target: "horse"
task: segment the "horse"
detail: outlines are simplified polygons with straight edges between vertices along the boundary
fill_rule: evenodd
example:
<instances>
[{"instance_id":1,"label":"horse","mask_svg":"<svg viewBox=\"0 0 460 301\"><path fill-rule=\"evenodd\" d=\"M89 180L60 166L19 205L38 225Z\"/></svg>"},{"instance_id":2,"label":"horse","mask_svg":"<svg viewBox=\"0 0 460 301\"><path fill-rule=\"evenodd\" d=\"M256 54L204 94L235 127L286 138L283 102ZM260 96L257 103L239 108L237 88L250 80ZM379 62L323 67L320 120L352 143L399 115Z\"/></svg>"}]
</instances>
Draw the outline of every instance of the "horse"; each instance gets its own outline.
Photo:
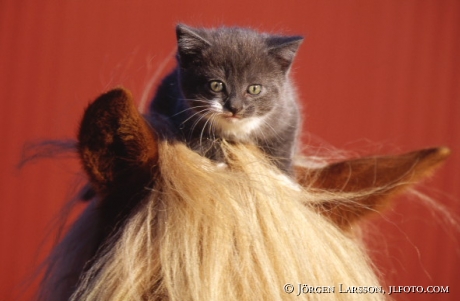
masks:
<instances>
[{"instance_id":1,"label":"horse","mask_svg":"<svg viewBox=\"0 0 460 301\"><path fill-rule=\"evenodd\" d=\"M295 161L294 176L287 176L274 167L267 156L252 145L222 141L226 164L219 164L196 153L174 137L161 116L140 114L129 91L123 88L116 88L101 95L88 106L81 121L76 149L89 182L86 192L87 207L49 257L38 300L149 300L156 301L197 300L291 300L300 297L316 301L323 293L328 300L385 300L386 296L382 281L367 254L362 242L359 222L369 216L378 214L388 206L392 198L431 174L449 156L449 150L443 147L424 149L400 155L372 156L314 164L309 163L308 157Z\"/></svg>"}]
</instances>

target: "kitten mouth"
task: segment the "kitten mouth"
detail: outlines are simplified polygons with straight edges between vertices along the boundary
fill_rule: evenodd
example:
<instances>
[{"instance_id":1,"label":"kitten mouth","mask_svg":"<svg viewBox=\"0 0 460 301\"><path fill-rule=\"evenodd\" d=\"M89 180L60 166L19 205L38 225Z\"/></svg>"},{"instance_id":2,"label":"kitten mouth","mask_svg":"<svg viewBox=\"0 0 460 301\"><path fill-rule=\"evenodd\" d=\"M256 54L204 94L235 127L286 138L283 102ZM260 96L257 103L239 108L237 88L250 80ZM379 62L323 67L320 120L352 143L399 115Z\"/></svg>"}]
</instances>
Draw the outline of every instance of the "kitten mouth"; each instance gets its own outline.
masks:
<instances>
[{"instance_id":1,"label":"kitten mouth","mask_svg":"<svg viewBox=\"0 0 460 301\"><path fill-rule=\"evenodd\" d=\"M243 117L243 116L239 114L228 113L224 113L223 115L222 113L223 118L228 121L231 122L236 122L244 118Z\"/></svg>"}]
</instances>

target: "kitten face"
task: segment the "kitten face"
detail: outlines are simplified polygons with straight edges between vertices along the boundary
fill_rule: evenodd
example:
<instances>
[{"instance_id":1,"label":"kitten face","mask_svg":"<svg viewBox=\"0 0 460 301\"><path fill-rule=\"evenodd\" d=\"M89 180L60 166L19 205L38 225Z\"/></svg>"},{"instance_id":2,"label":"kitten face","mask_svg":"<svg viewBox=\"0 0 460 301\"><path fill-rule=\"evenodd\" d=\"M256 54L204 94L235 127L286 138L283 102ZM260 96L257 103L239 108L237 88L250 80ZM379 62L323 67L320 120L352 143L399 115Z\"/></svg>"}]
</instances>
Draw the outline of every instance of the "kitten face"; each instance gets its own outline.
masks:
<instances>
[{"instance_id":1,"label":"kitten face","mask_svg":"<svg viewBox=\"0 0 460 301\"><path fill-rule=\"evenodd\" d=\"M224 136L241 136L248 135L265 122L268 116L285 104L282 99L285 91L288 70L301 41L301 37L287 37L271 36L237 28L222 28L214 30L194 29L180 25L177 27L178 45L179 76L183 96L194 114L207 121Z\"/></svg>"}]
</instances>

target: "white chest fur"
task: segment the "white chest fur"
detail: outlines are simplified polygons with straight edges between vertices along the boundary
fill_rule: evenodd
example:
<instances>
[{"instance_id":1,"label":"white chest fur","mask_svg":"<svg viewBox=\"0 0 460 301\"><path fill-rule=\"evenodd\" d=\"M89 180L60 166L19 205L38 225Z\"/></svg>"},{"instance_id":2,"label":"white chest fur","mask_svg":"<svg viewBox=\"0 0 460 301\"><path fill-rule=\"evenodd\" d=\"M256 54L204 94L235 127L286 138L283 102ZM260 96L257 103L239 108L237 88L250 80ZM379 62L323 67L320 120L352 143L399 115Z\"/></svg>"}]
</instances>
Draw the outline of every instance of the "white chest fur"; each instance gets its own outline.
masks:
<instances>
[{"instance_id":1,"label":"white chest fur","mask_svg":"<svg viewBox=\"0 0 460 301\"><path fill-rule=\"evenodd\" d=\"M228 139L235 141L246 141L250 140L251 134L256 131L260 128L264 121L264 117L250 117L241 119L239 118L233 118L219 117L214 120L214 125L222 137Z\"/></svg>"}]
</instances>

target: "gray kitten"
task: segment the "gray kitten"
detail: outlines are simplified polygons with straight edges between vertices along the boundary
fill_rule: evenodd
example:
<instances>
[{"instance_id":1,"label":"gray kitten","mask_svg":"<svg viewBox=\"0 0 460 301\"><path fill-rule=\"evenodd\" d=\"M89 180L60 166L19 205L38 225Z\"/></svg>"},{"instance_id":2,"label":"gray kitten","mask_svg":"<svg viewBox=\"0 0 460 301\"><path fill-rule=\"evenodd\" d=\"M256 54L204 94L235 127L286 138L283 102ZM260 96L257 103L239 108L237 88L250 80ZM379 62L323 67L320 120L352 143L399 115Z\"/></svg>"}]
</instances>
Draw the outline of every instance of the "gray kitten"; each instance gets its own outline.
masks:
<instances>
[{"instance_id":1,"label":"gray kitten","mask_svg":"<svg viewBox=\"0 0 460 301\"><path fill-rule=\"evenodd\" d=\"M229 141L255 144L263 150L282 171L291 174L291 163L296 145L297 133L300 126L300 115L294 89L288 77L291 64L303 38L298 36L277 36L258 33L251 30L239 28L198 29L179 24L176 29L178 48L177 58L178 64L177 68L163 80L151 105L151 111L155 114L160 114L172 126L175 136L186 142L189 147L204 156L217 161L223 160L219 142L223 139Z\"/></svg>"}]
</instances>

